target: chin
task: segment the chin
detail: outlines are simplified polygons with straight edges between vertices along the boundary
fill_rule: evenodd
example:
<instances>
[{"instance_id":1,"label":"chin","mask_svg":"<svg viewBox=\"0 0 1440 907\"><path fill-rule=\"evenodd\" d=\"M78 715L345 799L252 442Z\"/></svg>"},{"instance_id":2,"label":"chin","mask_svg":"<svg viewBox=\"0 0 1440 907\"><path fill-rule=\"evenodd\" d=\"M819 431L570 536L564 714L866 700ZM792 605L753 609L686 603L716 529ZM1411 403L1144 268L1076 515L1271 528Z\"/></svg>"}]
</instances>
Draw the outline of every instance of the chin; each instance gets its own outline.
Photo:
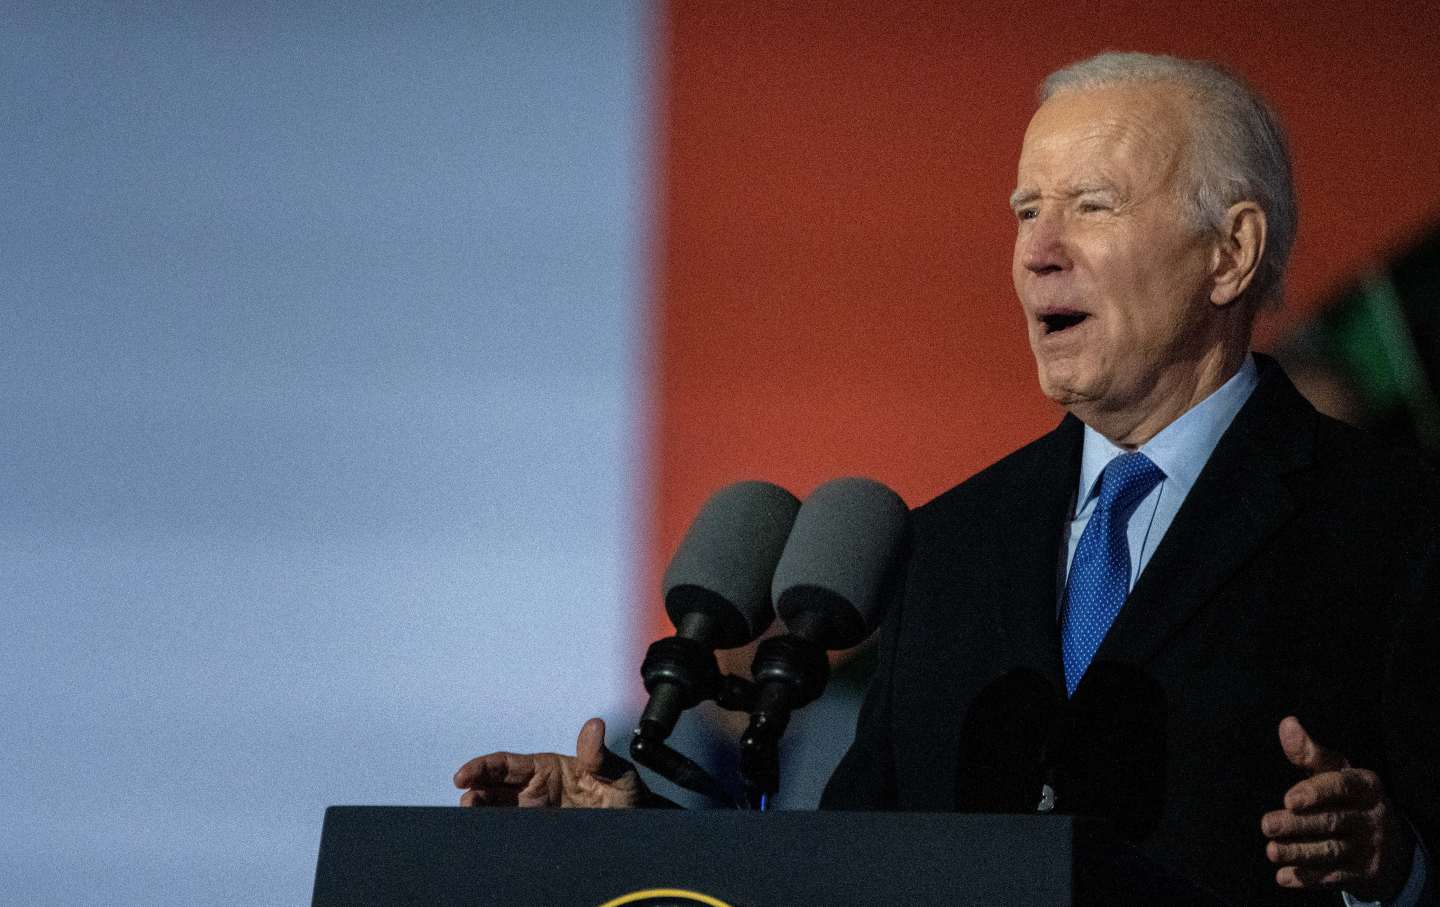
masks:
<instances>
[{"instance_id":1,"label":"chin","mask_svg":"<svg viewBox=\"0 0 1440 907\"><path fill-rule=\"evenodd\" d=\"M1066 389L1045 389L1046 395L1051 401L1065 409L1073 412L1075 407L1083 405L1088 399L1085 395Z\"/></svg>"},{"instance_id":2,"label":"chin","mask_svg":"<svg viewBox=\"0 0 1440 907\"><path fill-rule=\"evenodd\" d=\"M1038 379L1041 390L1052 401L1062 406L1067 407L1083 402L1092 396L1084 392L1085 382L1070 374L1061 374L1052 369L1048 369L1041 365L1038 370Z\"/></svg>"}]
</instances>

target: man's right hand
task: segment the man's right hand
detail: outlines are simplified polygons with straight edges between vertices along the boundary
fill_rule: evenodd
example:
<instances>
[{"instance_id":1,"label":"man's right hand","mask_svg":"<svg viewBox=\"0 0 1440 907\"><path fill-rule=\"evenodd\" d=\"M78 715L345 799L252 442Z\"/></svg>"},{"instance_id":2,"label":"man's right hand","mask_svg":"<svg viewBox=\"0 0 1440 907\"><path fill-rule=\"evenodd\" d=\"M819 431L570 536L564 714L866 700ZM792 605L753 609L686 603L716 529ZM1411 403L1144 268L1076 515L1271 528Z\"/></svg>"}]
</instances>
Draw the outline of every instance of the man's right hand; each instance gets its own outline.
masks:
<instances>
[{"instance_id":1,"label":"man's right hand","mask_svg":"<svg viewBox=\"0 0 1440 907\"><path fill-rule=\"evenodd\" d=\"M579 734L574 757L553 753L521 754L498 752L476 757L460 767L453 778L456 787L465 790L460 799L460 806L481 806L629 808L638 806L645 790L633 766L607 749L604 744L605 724L599 717L586 721Z\"/></svg>"}]
</instances>

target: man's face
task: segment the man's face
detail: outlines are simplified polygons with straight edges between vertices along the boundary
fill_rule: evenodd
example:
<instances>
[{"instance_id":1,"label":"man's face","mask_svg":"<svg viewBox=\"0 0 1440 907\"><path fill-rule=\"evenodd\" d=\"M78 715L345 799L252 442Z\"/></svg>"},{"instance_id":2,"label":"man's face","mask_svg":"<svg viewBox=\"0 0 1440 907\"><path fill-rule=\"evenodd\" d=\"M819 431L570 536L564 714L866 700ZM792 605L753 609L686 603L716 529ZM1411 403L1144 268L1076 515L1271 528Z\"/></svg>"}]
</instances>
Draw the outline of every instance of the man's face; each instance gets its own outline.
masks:
<instances>
[{"instance_id":1,"label":"man's face","mask_svg":"<svg viewBox=\"0 0 1440 907\"><path fill-rule=\"evenodd\" d=\"M1185 146L1188 139L1186 100L1169 86L1135 85L1059 93L1046 102L1033 117L1024 139L1013 206L1019 223L1012 264L1013 281L1027 319L1029 337L1043 392L1089 422L1091 416L1172 408L1181 397L1193 396L1213 350L1215 309L1208 301L1214 239L1196 229L1186 214Z\"/></svg>"}]
</instances>

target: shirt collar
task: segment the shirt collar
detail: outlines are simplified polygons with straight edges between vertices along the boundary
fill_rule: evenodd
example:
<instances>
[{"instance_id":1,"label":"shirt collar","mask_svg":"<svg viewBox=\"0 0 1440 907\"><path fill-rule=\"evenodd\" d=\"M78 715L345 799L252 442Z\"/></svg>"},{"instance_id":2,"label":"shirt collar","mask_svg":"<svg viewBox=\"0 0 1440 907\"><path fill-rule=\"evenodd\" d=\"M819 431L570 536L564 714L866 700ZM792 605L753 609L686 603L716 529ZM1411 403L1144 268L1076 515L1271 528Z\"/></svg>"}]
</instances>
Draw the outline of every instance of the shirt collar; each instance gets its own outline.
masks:
<instances>
[{"instance_id":1,"label":"shirt collar","mask_svg":"<svg viewBox=\"0 0 1440 907\"><path fill-rule=\"evenodd\" d=\"M1165 482L1183 498L1187 495L1223 434L1258 384L1258 370L1252 355L1247 355L1240 369L1223 385L1163 429L1138 449L1165 473ZM1087 425L1084 434L1080 481L1076 501L1076 512L1080 510L1096 492L1101 473L1113 458L1127 452Z\"/></svg>"}]
</instances>

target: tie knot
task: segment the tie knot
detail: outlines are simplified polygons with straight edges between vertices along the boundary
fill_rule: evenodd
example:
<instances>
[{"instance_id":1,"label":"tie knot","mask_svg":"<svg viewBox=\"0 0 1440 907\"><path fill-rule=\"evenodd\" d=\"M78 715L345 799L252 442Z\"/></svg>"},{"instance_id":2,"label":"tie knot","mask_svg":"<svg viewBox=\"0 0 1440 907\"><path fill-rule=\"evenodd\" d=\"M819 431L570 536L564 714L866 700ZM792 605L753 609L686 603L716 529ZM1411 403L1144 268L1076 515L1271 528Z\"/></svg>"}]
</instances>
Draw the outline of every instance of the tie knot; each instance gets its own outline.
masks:
<instances>
[{"instance_id":1,"label":"tie knot","mask_svg":"<svg viewBox=\"0 0 1440 907\"><path fill-rule=\"evenodd\" d=\"M1139 503L1165 476L1162 470L1142 453L1131 452L1112 459L1101 475L1098 508L1122 514Z\"/></svg>"}]
</instances>

